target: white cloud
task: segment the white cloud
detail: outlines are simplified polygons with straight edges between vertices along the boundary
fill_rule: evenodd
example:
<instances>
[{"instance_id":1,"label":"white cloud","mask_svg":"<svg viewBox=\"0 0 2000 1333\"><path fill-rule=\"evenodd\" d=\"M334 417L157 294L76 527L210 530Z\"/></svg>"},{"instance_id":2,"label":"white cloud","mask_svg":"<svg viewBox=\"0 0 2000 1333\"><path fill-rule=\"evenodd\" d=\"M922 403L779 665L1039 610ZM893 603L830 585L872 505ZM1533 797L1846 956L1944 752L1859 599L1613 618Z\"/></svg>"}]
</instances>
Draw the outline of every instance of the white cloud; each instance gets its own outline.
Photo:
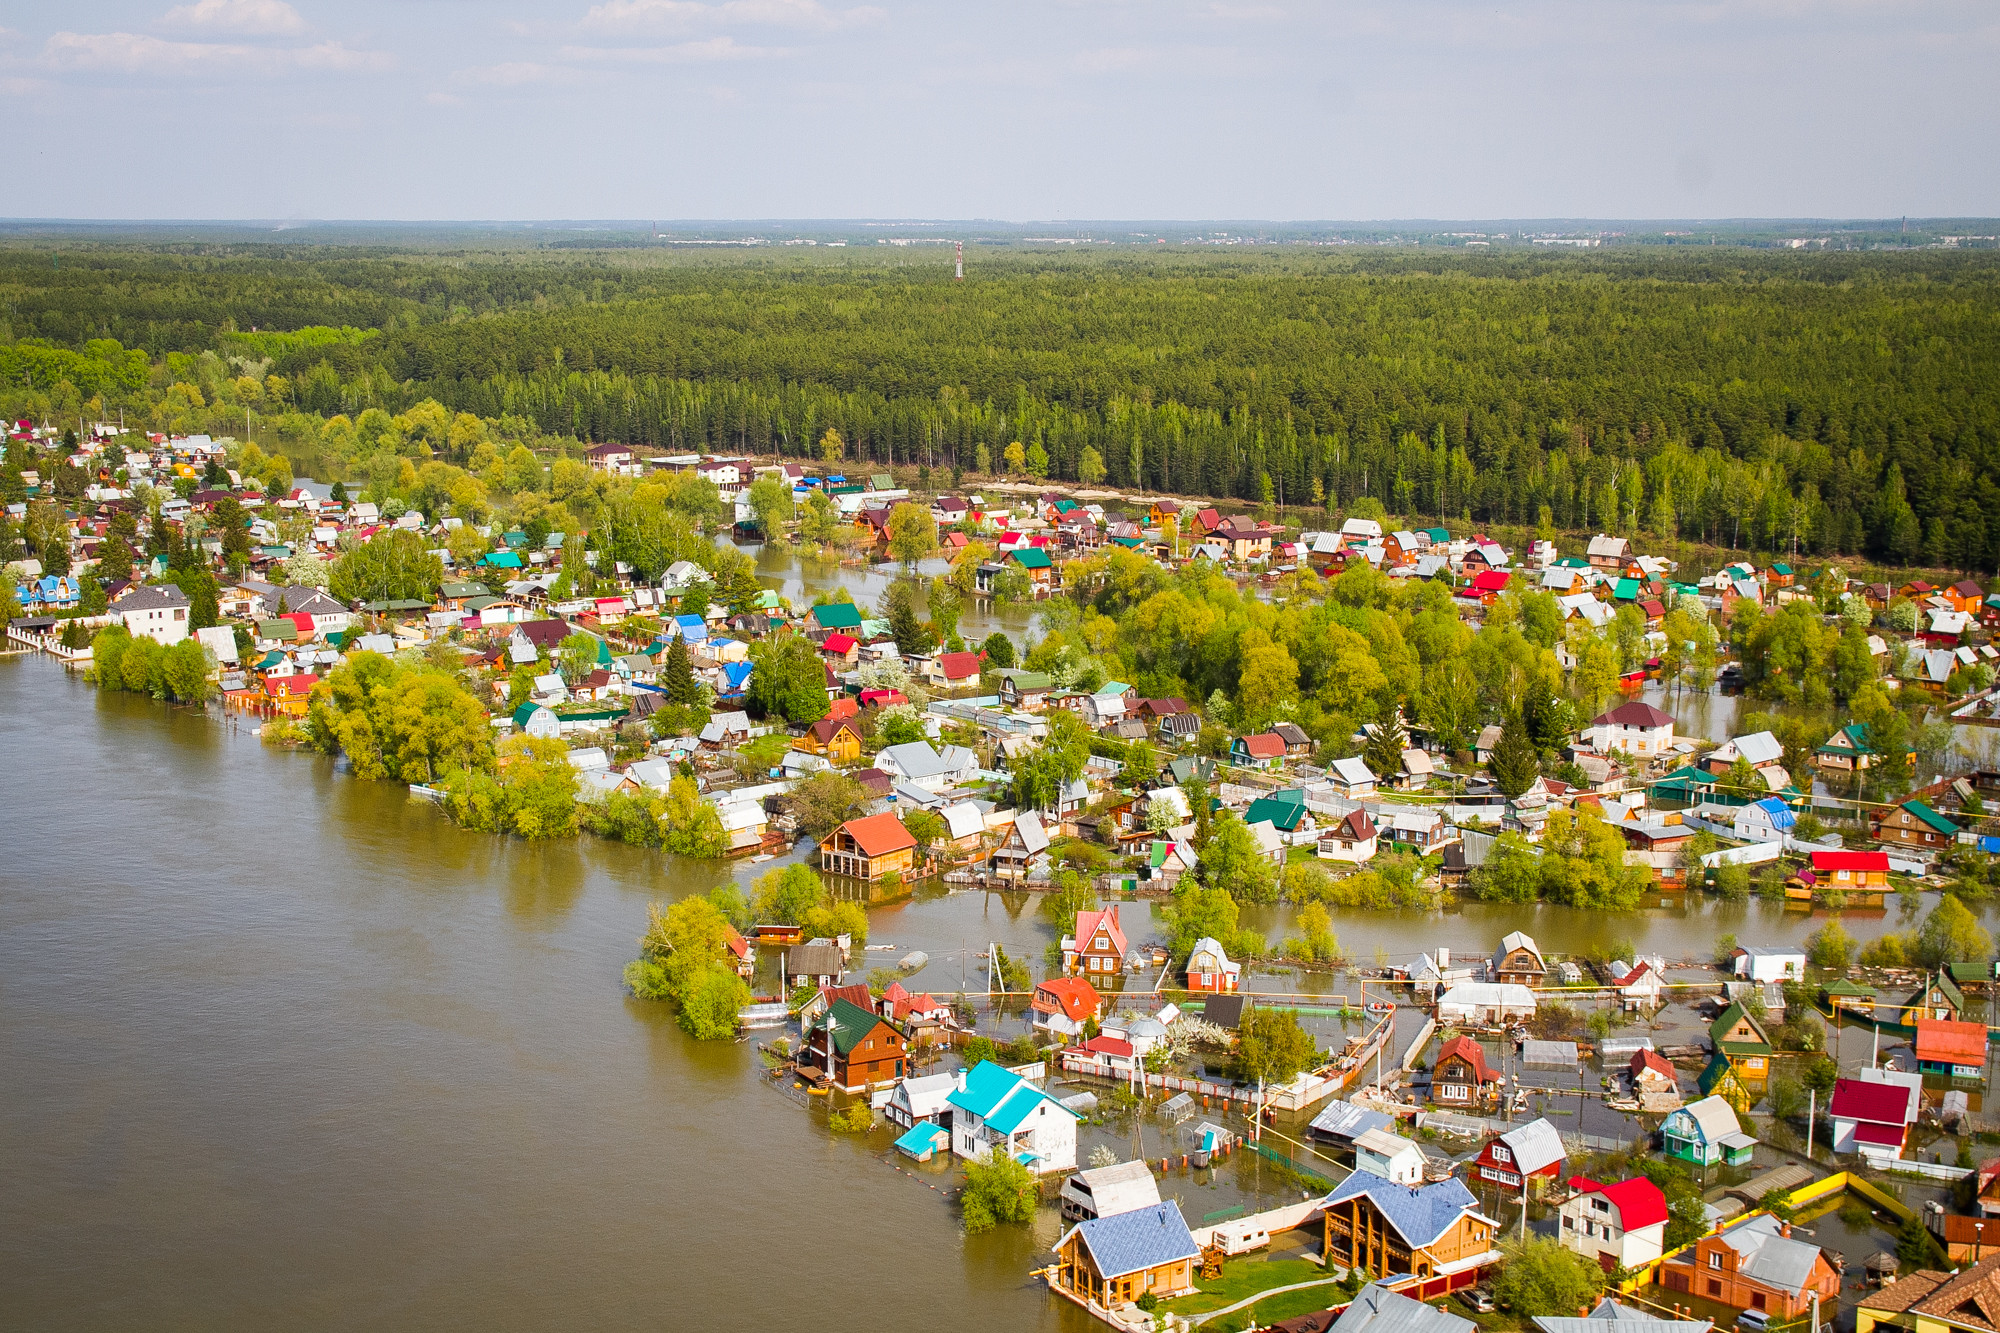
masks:
<instances>
[{"instance_id":1,"label":"white cloud","mask_svg":"<svg viewBox=\"0 0 2000 1333\"><path fill-rule=\"evenodd\" d=\"M161 21L168 25L255 35L283 35L301 31L305 25L297 11L283 0L197 0L170 10Z\"/></svg>"},{"instance_id":2,"label":"white cloud","mask_svg":"<svg viewBox=\"0 0 2000 1333\"><path fill-rule=\"evenodd\" d=\"M588 11L583 21L586 26L618 30L704 27L755 24L803 30L827 31L879 22L886 16L882 9L867 5L835 10L816 0L723 0L713 5L694 0L606 0Z\"/></svg>"},{"instance_id":3,"label":"white cloud","mask_svg":"<svg viewBox=\"0 0 2000 1333\"><path fill-rule=\"evenodd\" d=\"M698 64L763 59L788 54L783 48L761 47L740 45L726 35L708 39L660 46L634 48L564 47L559 54L565 60L627 64Z\"/></svg>"},{"instance_id":4,"label":"white cloud","mask_svg":"<svg viewBox=\"0 0 2000 1333\"><path fill-rule=\"evenodd\" d=\"M506 62L497 64L470 68L456 72L452 77L455 83L502 88L515 88L554 83L571 82L583 77L582 71L569 67L532 62Z\"/></svg>"},{"instance_id":5,"label":"white cloud","mask_svg":"<svg viewBox=\"0 0 2000 1333\"><path fill-rule=\"evenodd\" d=\"M227 69L276 74L294 70L350 72L384 69L394 62L386 53L353 50L333 41L300 48L267 47L232 43L207 43L174 41L143 34L121 32L94 34L59 32L47 39L42 61L60 71L175 75L198 74Z\"/></svg>"}]
</instances>

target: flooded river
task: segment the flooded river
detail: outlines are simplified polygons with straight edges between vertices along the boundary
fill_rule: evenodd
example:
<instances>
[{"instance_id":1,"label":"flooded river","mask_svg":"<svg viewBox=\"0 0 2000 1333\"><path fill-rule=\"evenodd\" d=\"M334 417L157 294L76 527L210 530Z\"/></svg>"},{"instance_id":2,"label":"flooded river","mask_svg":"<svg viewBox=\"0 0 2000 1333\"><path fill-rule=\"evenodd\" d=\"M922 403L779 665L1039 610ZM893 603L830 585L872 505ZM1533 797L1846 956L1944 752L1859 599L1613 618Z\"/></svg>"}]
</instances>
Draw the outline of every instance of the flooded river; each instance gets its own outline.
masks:
<instances>
[{"instance_id":1,"label":"flooded river","mask_svg":"<svg viewBox=\"0 0 2000 1333\"><path fill-rule=\"evenodd\" d=\"M9 818L0 885L0 1323L30 1329L459 1329L791 1327L850 1329L1080 1330L1088 1322L1027 1278L1055 1237L1054 1217L968 1241L941 1189L949 1175L895 1169L885 1134L845 1139L761 1080L751 1047L690 1042L661 1007L626 998L618 983L651 900L677 897L768 868L691 863L592 839L537 846L459 830L396 786L352 781L324 758L265 750L246 729L128 695L99 695L43 658L0 659L0 806ZM1347 915L1335 922L1350 957L1405 956L1435 944L1485 954L1508 929L1526 929L1555 951L1620 937L1671 956L1705 956L1723 931L1763 944L1801 940L1816 922L1768 903L1675 902L1613 919L1549 907L1462 906L1440 914ZM940 992L985 989L976 954L994 940L1037 961L1054 933L1027 896L930 893L874 910L872 963L921 948L932 960L916 984ZM1297 1184L1241 1156L1212 1177L1167 1177L1193 1222L1229 1206L1296 1195ZM1155 1125L1085 1137L1148 1156L1176 1148ZM1858 937L1906 925L1894 908L1847 919ZM823 575L873 602L878 574L830 568ZM1126 908L1135 938L1157 933L1151 905ZM1247 922L1279 937L1286 916L1270 908ZM1252 988L1292 988L1291 977L1273 973Z\"/></svg>"}]
</instances>

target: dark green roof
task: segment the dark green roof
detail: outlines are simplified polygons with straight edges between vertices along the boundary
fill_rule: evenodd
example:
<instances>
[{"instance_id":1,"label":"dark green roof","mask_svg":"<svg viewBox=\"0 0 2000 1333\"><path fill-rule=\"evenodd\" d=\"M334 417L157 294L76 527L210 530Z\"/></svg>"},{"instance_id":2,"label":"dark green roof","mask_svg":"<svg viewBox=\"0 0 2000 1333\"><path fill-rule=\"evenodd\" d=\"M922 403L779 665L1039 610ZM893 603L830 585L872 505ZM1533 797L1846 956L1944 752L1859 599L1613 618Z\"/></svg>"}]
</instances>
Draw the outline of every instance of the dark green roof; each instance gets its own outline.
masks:
<instances>
[{"instance_id":1,"label":"dark green roof","mask_svg":"<svg viewBox=\"0 0 2000 1333\"><path fill-rule=\"evenodd\" d=\"M1962 992L1947 971L1941 969L1935 975L1926 978L1924 985L1910 995L1906 1003L1907 1008L1923 1007L1931 988L1935 986L1944 993L1956 1011L1962 1012L1965 1007L1965 999Z\"/></svg>"},{"instance_id":2,"label":"dark green roof","mask_svg":"<svg viewBox=\"0 0 2000 1333\"><path fill-rule=\"evenodd\" d=\"M1303 790L1299 789L1287 789L1252 801L1243 816L1245 824L1254 824L1268 820L1278 829L1285 832L1295 831L1306 815Z\"/></svg>"},{"instance_id":3,"label":"dark green roof","mask_svg":"<svg viewBox=\"0 0 2000 1333\"><path fill-rule=\"evenodd\" d=\"M825 1015L815 1023L815 1029L831 1027L835 1051L842 1056L850 1054L854 1048L881 1020L879 1016L843 998L836 998Z\"/></svg>"},{"instance_id":4,"label":"dark green roof","mask_svg":"<svg viewBox=\"0 0 2000 1333\"><path fill-rule=\"evenodd\" d=\"M1934 831L1954 837L1960 830L1957 825L1930 807L1923 800L1913 799L1903 803L1902 808Z\"/></svg>"},{"instance_id":5,"label":"dark green roof","mask_svg":"<svg viewBox=\"0 0 2000 1333\"><path fill-rule=\"evenodd\" d=\"M1761 1023L1739 1003L1731 1003L1710 1026L1709 1034L1718 1051L1727 1056L1769 1056L1773 1050ZM1726 1041L1721 1034L1728 1032L1739 1019L1747 1019L1762 1040L1750 1042Z\"/></svg>"},{"instance_id":6,"label":"dark green roof","mask_svg":"<svg viewBox=\"0 0 2000 1333\"><path fill-rule=\"evenodd\" d=\"M1843 979L1826 985L1823 992L1827 997L1878 998L1879 992L1871 987Z\"/></svg>"}]
</instances>

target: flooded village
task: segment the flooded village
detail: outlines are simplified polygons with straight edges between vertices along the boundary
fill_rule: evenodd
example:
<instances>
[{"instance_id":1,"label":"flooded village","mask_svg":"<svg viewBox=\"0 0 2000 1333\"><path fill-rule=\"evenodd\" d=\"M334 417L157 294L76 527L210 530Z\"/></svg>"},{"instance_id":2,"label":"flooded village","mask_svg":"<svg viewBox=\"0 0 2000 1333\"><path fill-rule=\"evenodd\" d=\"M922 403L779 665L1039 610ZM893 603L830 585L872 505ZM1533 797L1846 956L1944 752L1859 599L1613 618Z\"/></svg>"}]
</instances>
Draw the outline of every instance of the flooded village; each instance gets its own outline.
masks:
<instances>
[{"instance_id":1,"label":"flooded village","mask_svg":"<svg viewBox=\"0 0 2000 1333\"><path fill-rule=\"evenodd\" d=\"M28 503L60 503L78 573L115 554L90 587L33 559L13 562L9 644L260 729L273 747L318 747L357 775L401 724L367 700L400 666L462 682L473 726L380 773L466 828L535 839L553 817L653 857L654 924L627 979L637 1004L670 1004L684 1029L757 1061L759 1092L938 1200L938 1226L1028 1229L1039 1257L1023 1270L1079 1328L1361 1330L1374 1319L1432 1332L1644 1322L1649 1333L1853 1327L1993 1333L2000 1277L1982 1228L2000 1222L2000 1118L1989 1107L1995 954L1983 922L2000 771L1983 765L2000 603L1975 584L1870 584L1838 569L1738 562L1697 577L1608 534L1571 553L1352 515L1319 529L1155 498L1058 494L1027 482L928 490L791 463L593 447L573 463L608 483L685 488L712 519L698 544L648 570L584 534L394 511L319 482L261 488L217 440L165 439L64 457L88 486L30 485ZM1778 708L1755 731L1682 721L1742 713L1752 639L1778 623L1823 637L1818 666L1853 673L1851 718L1818 730ZM1442 696L1478 633L1545 649L1576 698L1491 713ZM1197 677L1153 650L1208 651L1186 619L1225 604L1258 639L1229 690L1191 698L1154 687ZM1448 641L1383 709L1342 698L1341 682L1402 661L1369 613ZM432 578L356 590L329 570L375 553L434 563ZM1344 607L1308 629L1350 656L1327 665L1267 612Z\"/></svg>"}]
</instances>

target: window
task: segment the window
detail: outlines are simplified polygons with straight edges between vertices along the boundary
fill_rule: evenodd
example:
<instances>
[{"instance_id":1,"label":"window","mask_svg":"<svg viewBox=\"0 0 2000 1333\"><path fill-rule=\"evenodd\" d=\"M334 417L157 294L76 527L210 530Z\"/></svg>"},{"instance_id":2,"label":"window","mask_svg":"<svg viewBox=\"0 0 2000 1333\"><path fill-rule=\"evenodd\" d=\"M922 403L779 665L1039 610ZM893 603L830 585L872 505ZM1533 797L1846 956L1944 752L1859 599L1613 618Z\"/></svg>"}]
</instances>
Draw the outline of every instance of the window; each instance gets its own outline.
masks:
<instances>
[{"instance_id":1,"label":"window","mask_svg":"<svg viewBox=\"0 0 2000 1333\"><path fill-rule=\"evenodd\" d=\"M1708 1295L1712 1297L1719 1297L1722 1293L1722 1284L1718 1281L1711 1280L1707 1282Z\"/></svg>"},{"instance_id":2,"label":"window","mask_svg":"<svg viewBox=\"0 0 2000 1333\"><path fill-rule=\"evenodd\" d=\"M1758 1310L1765 1310L1767 1306L1767 1298L1765 1294L1760 1292L1753 1292L1751 1295L1751 1307Z\"/></svg>"}]
</instances>

